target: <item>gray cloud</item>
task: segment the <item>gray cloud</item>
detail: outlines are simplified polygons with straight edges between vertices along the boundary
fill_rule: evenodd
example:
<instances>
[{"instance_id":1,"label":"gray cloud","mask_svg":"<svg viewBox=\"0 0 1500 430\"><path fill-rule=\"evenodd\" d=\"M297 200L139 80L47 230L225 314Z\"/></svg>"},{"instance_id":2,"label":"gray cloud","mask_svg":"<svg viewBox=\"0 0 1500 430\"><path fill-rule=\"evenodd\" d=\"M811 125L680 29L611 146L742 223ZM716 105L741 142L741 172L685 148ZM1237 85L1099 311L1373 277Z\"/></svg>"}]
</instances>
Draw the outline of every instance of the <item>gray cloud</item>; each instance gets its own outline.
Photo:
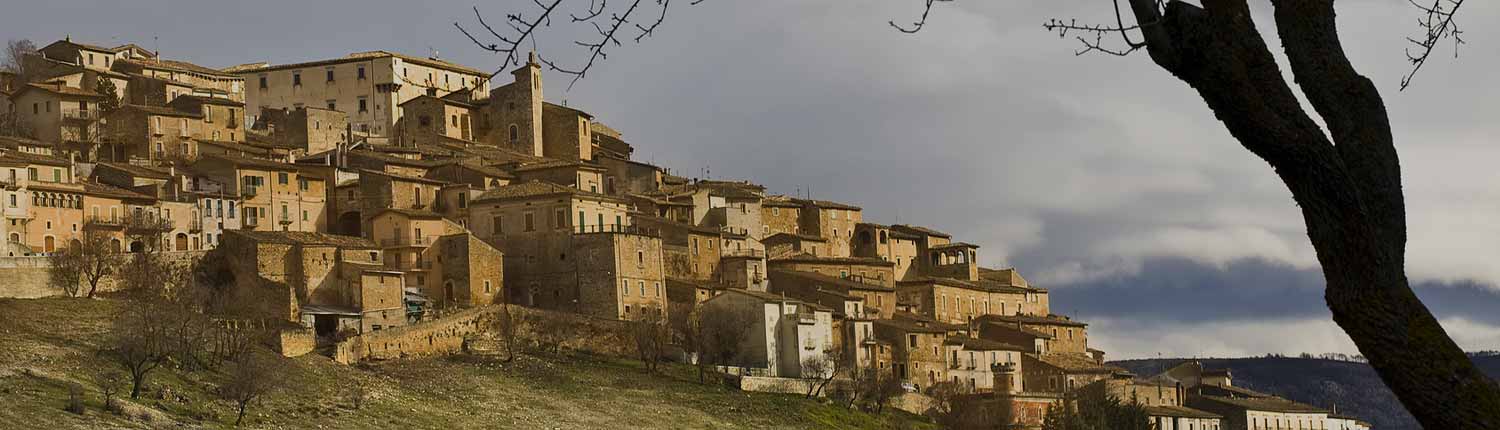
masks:
<instances>
[{"instance_id":1,"label":"gray cloud","mask_svg":"<svg viewBox=\"0 0 1500 430\"><path fill-rule=\"evenodd\" d=\"M1146 57L1073 56L1074 42L1040 30L1050 16L1110 21L1109 9L1093 2L954 2L935 9L929 30L913 37L890 30L885 21L911 19L919 12L917 1L713 1L674 10L655 38L620 48L569 92L566 78L551 75L545 84L550 99L588 110L621 131L638 147L640 157L693 176L710 167L714 177L751 178L787 195L811 187L812 195L862 205L870 221L927 224L979 244L984 264L1019 267L1028 277L1059 292L1059 310L1088 308L1090 297L1066 295L1070 287L1140 276L1204 286L1187 296L1212 304L1211 270L1237 283L1248 278L1246 264L1289 265L1284 281L1303 280L1316 265L1296 207L1268 167L1236 144L1191 90L1150 64ZM1489 165L1500 153L1491 142L1497 87L1486 84L1500 39L1485 27L1470 27L1463 58L1436 55L1409 92L1394 90L1406 67L1402 52L1414 13L1404 0L1370 0L1340 4L1341 36L1354 62L1383 89L1403 159L1411 225L1409 272L1420 281L1500 283L1497 213L1500 209L1500 170ZM58 0L7 5L0 22L6 37L50 41L63 29L79 40L159 46L167 56L219 67L254 61L291 62L344 55L351 51L386 49L421 55L435 48L447 59L482 68L497 68L497 59L470 45L451 23L470 19L472 2L317 2L270 0L248 3ZM1152 316L1134 309L1177 300L1161 288L1127 283L1105 291L1129 298L1117 313L1092 314L1149 327ZM1314 321L1321 317L1313 293L1295 296L1306 303L1261 307L1267 320ZM567 33L544 33L538 48L552 57L582 56ZM1464 19L1476 23L1500 21L1500 4L1466 5ZM1500 347L1478 324L1461 327L1479 346ZM1254 3L1271 48L1279 47L1265 5ZM480 2L492 18L529 1ZM1201 314L1201 328L1242 316L1231 310L1220 319ZM1248 351L1265 345L1247 340L1231 347Z\"/></svg>"}]
</instances>

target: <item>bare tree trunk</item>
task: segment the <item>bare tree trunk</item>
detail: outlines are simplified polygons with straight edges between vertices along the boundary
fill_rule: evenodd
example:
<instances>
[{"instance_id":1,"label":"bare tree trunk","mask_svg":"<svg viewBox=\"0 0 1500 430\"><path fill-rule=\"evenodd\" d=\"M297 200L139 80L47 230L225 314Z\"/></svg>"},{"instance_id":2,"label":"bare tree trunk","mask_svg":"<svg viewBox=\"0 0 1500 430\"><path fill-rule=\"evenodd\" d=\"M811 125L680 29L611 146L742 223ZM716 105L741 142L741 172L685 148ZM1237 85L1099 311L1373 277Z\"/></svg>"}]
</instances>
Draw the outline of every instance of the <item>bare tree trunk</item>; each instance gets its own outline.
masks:
<instances>
[{"instance_id":1,"label":"bare tree trunk","mask_svg":"<svg viewBox=\"0 0 1500 430\"><path fill-rule=\"evenodd\" d=\"M1202 8L1178 1L1169 2L1163 12L1153 0L1129 0L1154 62L1198 91L1212 111L1243 146L1270 164L1288 187L1302 211L1327 284L1325 297L1333 317L1395 394L1424 427L1432 429L1500 428L1500 389L1473 364L1411 290L1404 272L1406 225L1399 165L1383 101L1372 83L1353 69L1337 38L1332 0L1274 0L1276 25L1298 85L1327 126L1328 134L1303 110L1254 25L1246 0L1204 0Z\"/></svg>"}]
</instances>

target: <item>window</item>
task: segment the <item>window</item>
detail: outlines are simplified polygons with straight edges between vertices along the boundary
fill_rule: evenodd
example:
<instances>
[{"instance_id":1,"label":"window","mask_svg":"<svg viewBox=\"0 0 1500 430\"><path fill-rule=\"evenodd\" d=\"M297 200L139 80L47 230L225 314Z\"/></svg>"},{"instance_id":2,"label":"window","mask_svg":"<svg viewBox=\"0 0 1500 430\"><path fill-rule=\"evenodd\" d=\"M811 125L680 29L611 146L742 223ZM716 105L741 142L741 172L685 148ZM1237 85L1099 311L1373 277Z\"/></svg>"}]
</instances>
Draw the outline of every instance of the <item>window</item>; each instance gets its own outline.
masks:
<instances>
[{"instance_id":1,"label":"window","mask_svg":"<svg viewBox=\"0 0 1500 430\"><path fill-rule=\"evenodd\" d=\"M330 67L330 68L326 69L325 74L326 72L326 81L329 82L334 82L335 80L334 69Z\"/></svg>"},{"instance_id":2,"label":"window","mask_svg":"<svg viewBox=\"0 0 1500 430\"><path fill-rule=\"evenodd\" d=\"M288 184L288 174L284 172L279 172L278 175L278 184L284 185Z\"/></svg>"},{"instance_id":3,"label":"window","mask_svg":"<svg viewBox=\"0 0 1500 430\"><path fill-rule=\"evenodd\" d=\"M304 221L308 221L308 211L306 210L302 210L301 213L301 220Z\"/></svg>"},{"instance_id":4,"label":"window","mask_svg":"<svg viewBox=\"0 0 1500 430\"><path fill-rule=\"evenodd\" d=\"M326 102L328 111L329 110L337 110L337 107L336 100L327 100Z\"/></svg>"},{"instance_id":5,"label":"window","mask_svg":"<svg viewBox=\"0 0 1500 430\"><path fill-rule=\"evenodd\" d=\"M368 112L367 105L367 96L359 96L358 99L358 112Z\"/></svg>"},{"instance_id":6,"label":"window","mask_svg":"<svg viewBox=\"0 0 1500 430\"><path fill-rule=\"evenodd\" d=\"M509 127L509 139L512 145L518 143L519 137L518 132L518 128L516 124L511 124Z\"/></svg>"},{"instance_id":7,"label":"window","mask_svg":"<svg viewBox=\"0 0 1500 430\"><path fill-rule=\"evenodd\" d=\"M642 297L646 297L644 285L644 281L638 281L638 288Z\"/></svg>"},{"instance_id":8,"label":"window","mask_svg":"<svg viewBox=\"0 0 1500 430\"><path fill-rule=\"evenodd\" d=\"M364 66L362 65L361 65L357 67L357 79L361 80L366 79L366 71Z\"/></svg>"},{"instance_id":9,"label":"window","mask_svg":"<svg viewBox=\"0 0 1500 430\"><path fill-rule=\"evenodd\" d=\"M908 335L908 340L909 348L916 348L918 345L918 336L913 334Z\"/></svg>"},{"instance_id":10,"label":"window","mask_svg":"<svg viewBox=\"0 0 1500 430\"><path fill-rule=\"evenodd\" d=\"M659 282L655 283L654 282L655 295L656 297L660 297L662 293L661 292L661 285Z\"/></svg>"},{"instance_id":11,"label":"window","mask_svg":"<svg viewBox=\"0 0 1500 430\"><path fill-rule=\"evenodd\" d=\"M204 122L213 122L212 114L213 110L210 106L203 106L204 116Z\"/></svg>"},{"instance_id":12,"label":"window","mask_svg":"<svg viewBox=\"0 0 1500 430\"><path fill-rule=\"evenodd\" d=\"M300 191L309 191L309 181L305 178L300 178L299 176L298 182Z\"/></svg>"},{"instance_id":13,"label":"window","mask_svg":"<svg viewBox=\"0 0 1500 430\"><path fill-rule=\"evenodd\" d=\"M534 214L529 212L524 214L523 220L524 226L524 231L530 232L535 231L534 220Z\"/></svg>"},{"instance_id":14,"label":"window","mask_svg":"<svg viewBox=\"0 0 1500 430\"><path fill-rule=\"evenodd\" d=\"M494 216L492 219L492 229L494 234L504 234L503 221L503 216Z\"/></svg>"},{"instance_id":15,"label":"window","mask_svg":"<svg viewBox=\"0 0 1500 430\"><path fill-rule=\"evenodd\" d=\"M561 229L566 227L566 211L563 209L557 209L555 213L553 229Z\"/></svg>"},{"instance_id":16,"label":"window","mask_svg":"<svg viewBox=\"0 0 1500 430\"><path fill-rule=\"evenodd\" d=\"M293 78L293 85L295 86L299 86L302 84L300 72L294 72L292 76Z\"/></svg>"},{"instance_id":17,"label":"window","mask_svg":"<svg viewBox=\"0 0 1500 430\"><path fill-rule=\"evenodd\" d=\"M491 288L491 282L488 280L484 280L484 292L487 294L491 293L492 289ZM363 69L361 68L361 72L363 72Z\"/></svg>"},{"instance_id":18,"label":"window","mask_svg":"<svg viewBox=\"0 0 1500 430\"><path fill-rule=\"evenodd\" d=\"M459 208L467 208L467 193L459 193L457 196L457 203Z\"/></svg>"},{"instance_id":19,"label":"window","mask_svg":"<svg viewBox=\"0 0 1500 430\"><path fill-rule=\"evenodd\" d=\"M622 280L622 296L628 296L629 289L628 287L629 282L628 280L624 280L623 282Z\"/></svg>"},{"instance_id":20,"label":"window","mask_svg":"<svg viewBox=\"0 0 1500 430\"><path fill-rule=\"evenodd\" d=\"M638 250L637 252L638 260L638 264L644 264L644 252Z\"/></svg>"}]
</instances>

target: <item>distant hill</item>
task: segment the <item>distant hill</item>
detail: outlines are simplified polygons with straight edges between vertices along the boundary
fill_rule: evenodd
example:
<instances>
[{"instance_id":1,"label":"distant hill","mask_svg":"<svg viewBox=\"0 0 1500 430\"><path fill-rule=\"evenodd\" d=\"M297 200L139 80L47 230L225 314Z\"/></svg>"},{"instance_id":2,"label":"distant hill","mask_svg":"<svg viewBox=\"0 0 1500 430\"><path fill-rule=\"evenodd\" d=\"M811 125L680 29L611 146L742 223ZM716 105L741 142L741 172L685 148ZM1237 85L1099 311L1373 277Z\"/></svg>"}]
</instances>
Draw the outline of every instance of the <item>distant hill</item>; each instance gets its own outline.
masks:
<instances>
[{"instance_id":1,"label":"distant hill","mask_svg":"<svg viewBox=\"0 0 1500 430\"><path fill-rule=\"evenodd\" d=\"M1340 413L1359 417L1371 423L1379 430L1417 430L1421 427L1384 384L1370 366L1364 363L1305 358L1281 357L1226 359L1200 359L1207 368L1226 368L1232 370L1234 385L1274 394L1302 402L1326 408L1336 405ZM1111 362L1142 376L1154 375L1178 363L1182 359L1143 359ZM1500 355L1493 353L1474 354L1475 364L1493 378L1500 378Z\"/></svg>"}]
</instances>

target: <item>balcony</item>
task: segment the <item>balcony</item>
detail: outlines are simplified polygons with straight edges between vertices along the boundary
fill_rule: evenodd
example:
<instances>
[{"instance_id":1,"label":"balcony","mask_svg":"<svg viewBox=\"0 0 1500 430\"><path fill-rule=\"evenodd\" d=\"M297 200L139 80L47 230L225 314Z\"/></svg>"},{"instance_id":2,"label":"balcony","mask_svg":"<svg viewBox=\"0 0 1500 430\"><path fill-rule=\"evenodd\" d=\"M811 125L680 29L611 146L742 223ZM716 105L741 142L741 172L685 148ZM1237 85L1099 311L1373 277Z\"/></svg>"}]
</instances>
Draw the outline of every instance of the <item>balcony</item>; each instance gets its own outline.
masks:
<instances>
[{"instance_id":1,"label":"balcony","mask_svg":"<svg viewBox=\"0 0 1500 430\"><path fill-rule=\"evenodd\" d=\"M122 217L110 216L90 216L85 221L85 229L118 229L123 228L126 223L126 219Z\"/></svg>"},{"instance_id":2,"label":"balcony","mask_svg":"<svg viewBox=\"0 0 1500 430\"><path fill-rule=\"evenodd\" d=\"M243 218L242 225L248 227L254 227L260 225L258 217L252 216L248 216Z\"/></svg>"},{"instance_id":3,"label":"balcony","mask_svg":"<svg viewBox=\"0 0 1500 430\"><path fill-rule=\"evenodd\" d=\"M89 121L95 121L101 119L101 112L98 110L72 109L67 109L62 111L62 116L64 120Z\"/></svg>"},{"instance_id":4,"label":"balcony","mask_svg":"<svg viewBox=\"0 0 1500 430\"><path fill-rule=\"evenodd\" d=\"M725 257L742 257L761 258L765 258L765 253L763 250L753 249L736 249L732 250L726 249L720 254Z\"/></svg>"},{"instance_id":5,"label":"balcony","mask_svg":"<svg viewBox=\"0 0 1500 430\"><path fill-rule=\"evenodd\" d=\"M419 236L415 237L401 237L380 239L381 246L393 247L414 246L426 247L430 245L436 240L437 236Z\"/></svg>"},{"instance_id":6,"label":"balcony","mask_svg":"<svg viewBox=\"0 0 1500 430\"><path fill-rule=\"evenodd\" d=\"M202 225L202 221L198 219L193 219L188 221L188 230L191 232L200 232L203 230Z\"/></svg>"},{"instance_id":7,"label":"balcony","mask_svg":"<svg viewBox=\"0 0 1500 430\"><path fill-rule=\"evenodd\" d=\"M251 185L248 185L241 187L241 194L245 197L255 197L258 193L258 187Z\"/></svg>"}]
</instances>

